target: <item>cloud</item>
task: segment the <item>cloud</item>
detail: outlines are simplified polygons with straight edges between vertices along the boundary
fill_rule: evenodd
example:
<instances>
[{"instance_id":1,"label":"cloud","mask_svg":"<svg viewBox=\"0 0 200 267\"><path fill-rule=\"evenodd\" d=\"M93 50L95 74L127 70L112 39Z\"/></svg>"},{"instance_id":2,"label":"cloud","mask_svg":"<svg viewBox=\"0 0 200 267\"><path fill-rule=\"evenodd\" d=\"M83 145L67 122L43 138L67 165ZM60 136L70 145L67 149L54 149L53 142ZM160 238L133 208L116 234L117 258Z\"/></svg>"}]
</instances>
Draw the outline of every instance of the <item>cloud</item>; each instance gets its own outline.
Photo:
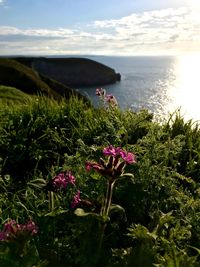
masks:
<instances>
[{"instance_id":1,"label":"cloud","mask_svg":"<svg viewBox=\"0 0 200 267\"><path fill-rule=\"evenodd\" d=\"M74 33L74 31L73 31L69 29L61 28L54 30L55 29L48 30L50 29L28 29L24 30L16 28L17 27L0 26L0 35L4 36L9 35L18 35L27 36L38 37L36 36L43 37L64 37Z\"/></svg>"},{"instance_id":2,"label":"cloud","mask_svg":"<svg viewBox=\"0 0 200 267\"><path fill-rule=\"evenodd\" d=\"M195 50L200 39L200 10L195 10L185 7L174 9L171 8L160 10L145 12L124 17L120 19L116 20L94 21L93 26L98 32L98 29L103 32L109 29L113 31L116 40L126 40L123 51L126 53L131 52L128 48L132 45L132 52L136 54L140 45L140 51L148 54L148 52L153 53L157 52L158 53L183 53L186 49L186 45L190 44L191 48L194 46Z\"/></svg>"},{"instance_id":3,"label":"cloud","mask_svg":"<svg viewBox=\"0 0 200 267\"><path fill-rule=\"evenodd\" d=\"M132 14L118 19L102 20L94 21L87 25L83 25L77 29L62 28L54 29L20 29L16 27L0 26L0 37L1 53L6 54L87 54L106 54L119 55L150 54L176 54L194 50L200 53L200 10L196 8L195 10L187 7L184 7L175 9L171 8Z\"/></svg>"}]
</instances>

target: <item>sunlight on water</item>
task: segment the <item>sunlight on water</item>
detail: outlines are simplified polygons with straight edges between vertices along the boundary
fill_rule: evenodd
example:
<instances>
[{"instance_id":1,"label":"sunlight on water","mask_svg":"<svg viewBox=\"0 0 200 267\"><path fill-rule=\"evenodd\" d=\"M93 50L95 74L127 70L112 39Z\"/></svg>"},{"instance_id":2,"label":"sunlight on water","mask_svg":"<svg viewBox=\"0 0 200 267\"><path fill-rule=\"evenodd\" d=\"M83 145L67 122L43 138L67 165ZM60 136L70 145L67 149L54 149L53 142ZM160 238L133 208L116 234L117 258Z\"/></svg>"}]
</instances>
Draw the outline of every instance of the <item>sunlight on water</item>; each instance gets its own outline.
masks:
<instances>
[{"instance_id":1,"label":"sunlight on water","mask_svg":"<svg viewBox=\"0 0 200 267\"><path fill-rule=\"evenodd\" d=\"M94 57L93 59L109 66L121 73L121 82L110 84L104 86L109 94L113 94L117 98L120 108L124 109L131 108L134 112L144 108L149 110L154 113L156 119L161 120L164 118L168 118L169 114L173 113L179 108L183 117L187 120L190 119L200 121L200 55L187 55L189 56L171 57ZM84 93L93 101L94 105L98 105L98 100L94 92L96 87L91 87L79 90Z\"/></svg>"},{"instance_id":2,"label":"sunlight on water","mask_svg":"<svg viewBox=\"0 0 200 267\"><path fill-rule=\"evenodd\" d=\"M173 85L168 89L168 94L171 99L169 110L175 110L175 108L181 108L181 112L186 119L200 120L200 55L189 55L187 56L182 56L177 59L176 64L174 70L176 78Z\"/></svg>"}]
</instances>

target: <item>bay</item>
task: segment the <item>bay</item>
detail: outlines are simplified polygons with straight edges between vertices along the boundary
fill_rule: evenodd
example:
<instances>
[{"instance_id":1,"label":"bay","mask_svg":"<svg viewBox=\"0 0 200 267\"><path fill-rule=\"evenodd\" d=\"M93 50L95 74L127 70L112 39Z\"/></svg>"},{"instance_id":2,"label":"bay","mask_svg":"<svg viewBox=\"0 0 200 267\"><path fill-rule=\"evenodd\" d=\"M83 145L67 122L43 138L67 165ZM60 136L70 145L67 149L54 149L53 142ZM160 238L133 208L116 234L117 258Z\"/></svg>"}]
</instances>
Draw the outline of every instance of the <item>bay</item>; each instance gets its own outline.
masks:
<instances>
[{"instance_id":1,"label":"bay","mask_svg":"<svg viewBox=\"0 0 200 267\"><path fill-rule=\"evenodd\" d=\"M199 84L200 80L200 56L192 55L190 56L181 56L177 57L171 56L135 56L131 57L113 56L84 56L86 57L105 64L114 69L121 74L121 81L114 84L110 84L103 86L109 94L113 94L116 98L119 104L119 107L123 109L131 109L135 111L142 109L148 109L149 111L154 113L157 118L162 118L168 116L176 110L180 109L182 115L187 119L200 120L200 107L199 103L200 95L200 88ZM96 106L99 102L99 100L95 93L96 88L103 87L98 85L94 87L82 88L77 88L77 90L91 99L92 103Z\"/></svg>"}]
</instances>

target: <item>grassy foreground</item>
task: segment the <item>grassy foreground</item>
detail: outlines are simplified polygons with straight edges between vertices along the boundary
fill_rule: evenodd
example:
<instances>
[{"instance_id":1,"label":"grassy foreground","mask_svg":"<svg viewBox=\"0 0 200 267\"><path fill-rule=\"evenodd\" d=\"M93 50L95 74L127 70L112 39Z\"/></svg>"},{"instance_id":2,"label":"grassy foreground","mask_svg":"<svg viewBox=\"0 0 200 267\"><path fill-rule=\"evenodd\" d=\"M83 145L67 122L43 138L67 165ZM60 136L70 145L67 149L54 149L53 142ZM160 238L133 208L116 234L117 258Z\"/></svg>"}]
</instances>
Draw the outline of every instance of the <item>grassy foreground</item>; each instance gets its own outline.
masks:
<instances>
[{"instance_id":1,"label":"grassy foreground","mask_svg":"<svg viewBox=\"0 0 200 267\"><path fill-rule=\"evenodd\" d=\"M137 113L128 110L123 112L117 108L109 107L92 108L76 97L71 97L68 101L58 102L42 97L28 99L28 102L13 105L0 101L0 221L1 225L0 240L0 267L8 267L77 266L90 267L96 266L173 267L191 267L200 266L200 150L200 128L191 121L185 122L177 112L161 125L154 121L152 114L144 110Z\"/></svg>"}]
</instances>

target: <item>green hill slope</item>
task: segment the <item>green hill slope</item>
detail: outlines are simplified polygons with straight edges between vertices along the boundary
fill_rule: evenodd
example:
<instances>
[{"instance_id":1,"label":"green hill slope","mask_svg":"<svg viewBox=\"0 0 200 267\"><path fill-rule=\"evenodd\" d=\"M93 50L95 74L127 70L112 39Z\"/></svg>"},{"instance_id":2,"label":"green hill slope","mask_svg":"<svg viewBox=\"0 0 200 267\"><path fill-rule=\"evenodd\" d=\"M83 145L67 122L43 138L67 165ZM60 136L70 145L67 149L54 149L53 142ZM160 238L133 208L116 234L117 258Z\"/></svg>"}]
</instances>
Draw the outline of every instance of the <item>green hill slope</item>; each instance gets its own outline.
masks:
<instances>
[{"instance_id":1,"label":"green hill slope","mask_svg":"<svg viewBox=\"0 0 200 267\"><path fill-rule=\"evenodd\" d=\"M99 62L86 58L56 58L34 57L16 57L15 60L37 71L42 74L58 81L67 86L76 87L92 86L96 86L110 84L120 81L120 74L115 72L115 70Z\"/></svg>"},{"instance_id":2,"label":"green hill slope","mask_svg":"<svg viewBox=\"0 0 200 267\"><path fill-rule=\"evenodd\" d=\"M26 103L31 100L31 96L13 87L11 87L0 85L0 103L3 102L5 104L9 104L13 103L14 104L18 103L21 104Z\"/></svg>"},{"instance_id":3,"label":"green hill slope","mask_svg":"<svg viewBox=\"0 0 200 267\"><path fill-rule=\"evenodd\" d=\"M38 72L12 59L0 58L0 85L2 85L14 87L28 94L40 94L57 99L64 97L68 98L72 94L78 95L82 99L84 97L72 89L58 82L38 73Z\"/></svg>"}]
</instances>

